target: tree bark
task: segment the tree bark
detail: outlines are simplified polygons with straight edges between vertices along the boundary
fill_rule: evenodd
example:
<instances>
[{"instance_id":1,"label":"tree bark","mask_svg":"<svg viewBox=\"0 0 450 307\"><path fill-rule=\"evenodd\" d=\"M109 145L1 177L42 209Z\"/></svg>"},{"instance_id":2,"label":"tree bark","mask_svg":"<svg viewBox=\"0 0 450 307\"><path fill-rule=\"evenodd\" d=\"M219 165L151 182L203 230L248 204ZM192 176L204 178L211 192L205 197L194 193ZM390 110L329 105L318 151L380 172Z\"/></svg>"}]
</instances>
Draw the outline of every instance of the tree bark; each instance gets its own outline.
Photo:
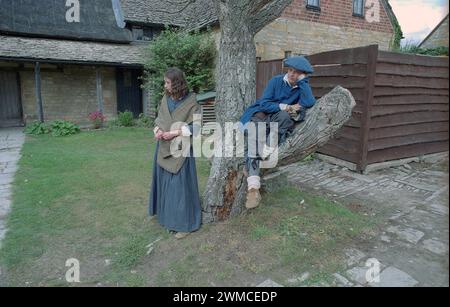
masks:
<instances>
[{"instance_id":1,"label":"tree bark","mask_svg":"<svg viewBox=\"0 0 450 307\"><path fill-rule=\"evenodd\" d=\"M236 123L247 107L255 101L256 91L256 50L254 42L254 36L263 26L268 24L279 16L293 0L221 0L216 2L216 6L220 24L221 34L217 72L216 121L223 128L227 122ZM317 147L326 143L334 134L351 116L351 111L355 103L353 98L349 92L342 88L337 88L328 95L322 98L310 111L305 122L296 128L294 135L280 148L279 156L281 160L281 164L294 162L315 151ZM244 158L236 158L214 157L210 173L203 199L203 223L222 221L241 212L244 208L247 186L246 176L244 172Z\"/></svg>"},{"instance_id":2,"label":"tree bark","mask_svg":"<svg viewBox=\"0 0 450 307\"><path fill-rule=\"evenodd\" d=\"M256 98L256 49L253 38L254 34L251 30L247 12L251 6L249 1L231 0L229 1L218 1L218 7L221 35L219 58L216 75L217 82L216 109L216 121L221 127L225 127L225 122L237 122L248 105ZM236 158L214 157L209 177L203 199L203 222L221 221L240 212L246 193L246 178L243 172L244 164L244 158Z\"/></svg>"}]
</instances>

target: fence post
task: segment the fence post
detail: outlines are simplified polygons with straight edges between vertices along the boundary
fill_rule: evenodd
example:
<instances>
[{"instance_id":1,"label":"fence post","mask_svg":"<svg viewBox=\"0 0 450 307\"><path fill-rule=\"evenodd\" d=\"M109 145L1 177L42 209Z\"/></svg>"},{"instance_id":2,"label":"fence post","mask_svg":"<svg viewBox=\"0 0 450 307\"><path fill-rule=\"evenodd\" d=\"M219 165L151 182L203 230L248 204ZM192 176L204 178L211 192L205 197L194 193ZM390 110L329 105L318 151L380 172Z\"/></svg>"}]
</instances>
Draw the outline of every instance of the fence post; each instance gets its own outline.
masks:
<instances>
[{"instance_id":1,"label":"fence post","mask_svg":"<svg viewBox=\"0 0 450 307\"><path fill-rule=\"evenodd\" d=\"M368 164L367 159L368 154L369 136L371 121L372 112L371 112L373 103L375 83L376 74L376 70L378 55L378 45L371 45L367 47L367 55L368 59L367 64L366 85L365 89L363 110L361 117L361 139L360 145L359 160L357 164L357 171L364 172Z\"/></svg>"}]
</instances>

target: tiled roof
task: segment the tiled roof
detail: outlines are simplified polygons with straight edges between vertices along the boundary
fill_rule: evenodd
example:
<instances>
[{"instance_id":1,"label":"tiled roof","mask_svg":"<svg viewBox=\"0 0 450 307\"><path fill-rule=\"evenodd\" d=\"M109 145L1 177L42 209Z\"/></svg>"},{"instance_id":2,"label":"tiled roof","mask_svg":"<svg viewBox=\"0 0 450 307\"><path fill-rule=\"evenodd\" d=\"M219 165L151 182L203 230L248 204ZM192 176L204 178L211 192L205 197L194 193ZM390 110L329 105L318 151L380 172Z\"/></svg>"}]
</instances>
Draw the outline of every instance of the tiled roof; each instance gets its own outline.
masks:
<instances>
[{"instance_id":1,"label":"tiled roof","mask_svg":"<svg viewBox=\"0 0 450 307\"><path fill-rule=\"evenodd\" d=\"M167 25L195 27L200 27L208 25L217 21L213 0L197 0L192 3L188 0L120 0L125 19L126 21L131 22ZM174 5L178 2L180 5Z\"/></svg>"},{"instance_id":2,"label":"tiled roof","mask_svg":"<svg viewBox=\"0 0 450 307\"><path fill-rule=\"evenodd\" d=\"M91 63L95 64L116 65L142 65L145 53L146 44L136 43L126 44L103 43L52 39L6 36L0 35L0 59L35 60L61 62Z\"/></svg>"}]
</instances>

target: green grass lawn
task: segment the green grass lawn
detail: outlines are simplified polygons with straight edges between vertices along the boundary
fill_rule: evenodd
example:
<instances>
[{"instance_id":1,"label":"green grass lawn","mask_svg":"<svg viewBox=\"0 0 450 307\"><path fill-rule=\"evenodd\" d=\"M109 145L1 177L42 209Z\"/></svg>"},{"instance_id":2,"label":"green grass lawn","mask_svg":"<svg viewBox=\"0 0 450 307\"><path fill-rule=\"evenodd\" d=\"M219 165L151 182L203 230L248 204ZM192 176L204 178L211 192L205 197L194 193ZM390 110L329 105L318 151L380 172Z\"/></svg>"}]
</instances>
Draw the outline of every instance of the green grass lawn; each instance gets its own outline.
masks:
<instances>
[{"instance_id":1,"label":"green grass lawn","mask_svg":"<svg viewBox=\"0 0 450 307\"><path fill-rule=\"evenodd\" d=\"M245 285L264 276L283 283L294 275L309 271L312 277L301 284L310 284L330 280L331 274L342 269L342 250L345 246L368 240L373 235L374 225L360 213L351 211L343 205L287 187L277 192L264 195L264 202L259 208L222 223L203 226L201 230L180 241L175 239L147 215L147 209L154 149L151 130L142 128L114 128L101 131L87 131L71 137L32 136L27 138L13 187L13 207L8 219L8 232L0 252L2 271L8 286L69 286L65 279L67 258L77 258L81 266L81 283L76 285L91 286L158 286ZM205 159L197 159L200 190L204 190L209 171L209 162ZM154 251L148 255L146 245L158 239Z\"/></svg>"}]
</instances>

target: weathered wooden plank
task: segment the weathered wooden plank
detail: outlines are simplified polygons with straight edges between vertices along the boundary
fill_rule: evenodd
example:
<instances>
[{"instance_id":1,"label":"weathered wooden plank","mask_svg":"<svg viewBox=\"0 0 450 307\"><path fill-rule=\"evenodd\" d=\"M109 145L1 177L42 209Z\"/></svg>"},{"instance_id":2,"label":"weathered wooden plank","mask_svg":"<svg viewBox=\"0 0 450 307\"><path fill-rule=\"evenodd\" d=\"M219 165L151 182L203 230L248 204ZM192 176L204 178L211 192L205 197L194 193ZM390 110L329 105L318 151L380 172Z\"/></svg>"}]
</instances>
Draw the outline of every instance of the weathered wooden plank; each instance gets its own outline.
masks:
<instances>
[{"instance_id":1,"label":"weathered wooden plank","mask_svg":"<svg viewBox=\"0 0 450 307\"><path fill-rule=\"evenodd\" d=\"M405 76L411 76L422 77L426 78L429 77L440 78L444 78L449 79L449 71L447 67L431 67L427 66L407 65L395 63L378 62L376 70L377 74L385 74Z\"/></svg>"},{"instance_id":2,"label":"weathered wooden plank","mask_svg":"<svg viewBox=\"0 0 450 307\"><path fill-rule=\"evenodd\" d=\"M410 95L388 96L379 96L374 98L374 105L381 105L385 106L390 105L403 105L408 104L406 105L421 104L448 104L449 102L448 96L426 95L422 95Z\"/></svg>"},{"instance_id":3,"label":"weathered wooden plank","mask_svg":"<svg viewBox=\"0 0 450 307\"><path fill-rule=\"evenodd\" d=\"M427 143L415 144L374 151L368 153L368 163L375 163L406 158L419 156L433 153L444 152L449 150L449 140L445 141Z\"/></svg>"},{"instance_id":4,"label":"weathered wooden plank","mask_svg":"<svg viewBox=\"0 0 450 307\"><path fill-rule=\"evenodd\" d=\"M359 47L357 48L346 49L324 52L308 56L307 57L313 66L318 64L322 65L329 64L367 64L367 53L368 47Z\"/></svg>"},{"instance_id":5,"label":"weathered wooden plank","mask_svg":"<svg viewBox=\"0 0 450 307\"><path fill-rule=\"evenodd\" d=\"M319 148L317 152L331 156L344 160L349 162L356 163L357 159L357 154L353 153L350 153L339 148L338 148L331 144L327 144L320 148Z\"/></svg>"},{"instance_id":6,"label":"weathered wooden plank","mask_svg":"<svg viewBox=\"0 0 450 307\"><path fill-rule=\"evenodd\" d=\"M360 142L355 141L343 138L341 138L335 137L335 138L326 143L334 146L346 152L355 154L359 153Z\"/></svg>"},{"instance_id":7,"label":"weathered wooden plank","mask_svg":"<svg viewBox=\"0 0 450 307\"><path fill-rule=\"evenodd\" d=\"M256 84L257 98L261 97L270 79L275 76L283 72L283 60L279 59L281 60L276 60L260 62L257 63L257 73Z\"/></svg>"},{"instance_id":8,"label":"weathered wooden plank","mask_svg":"<svg viewBox=\"0 0 450 307\"><path fill-rule=\"evenodd\" d=\"M313 77L310 81L310 85L315 88L333 88L339 85L349 90L354 89L360 89L365 87L366 81L366 77Z\"/></svg>"},{"instance_id":9,"label":"weathered wooden plank","mask_svg":"<svg viewBox=\"0 0 450 307\"><path fill-rule=\"evenodd\" d=\"M368 152L369 132L371 125L371 117L372 109L376 79L376 69L378 54L379 52L377 44L368 48L368 54L367 75L365 89L366 87L366 98L364 99L367 103L363 104L365 109L362 112L361 121L361 125L360 134L361 132L359 147L360 145L359 152L360 157L357 163L357 171L364 171L368 164L367 157Z\"/></svg>"},{"instance_id":10,"label":"weathered wooden plank","mask_svg":"<svg viewBox=\"0 0 450 307\"><path fill-rule=\"evenodd\" d=\"M448 89L434 89L419 87L412 88L404 87L378 86L376 85L374 95L375 97L380 96L390 96L413 95L436 95L449 97L449 93Z\"/></svg>"},{"instance_id":11,"label":"weathered wooden plank","mask_svg":"<svg viewBox=\"0 0 450 307\"><path fill-rule=\"evenodd\" d=\"M373 140L383 138L403 136L414 134L426 133L433 132L449 132L449 121L443 121L441 122L431 122L427 123L413 124L391 127L371 129L369 133L369 140Z\"/></svg>"},{"instance_id":12,"label":"weathered wooden plank","mask_svg":"<svg viewBox=\"0 0 450 307\"><path fill-rule=\"evenodd\" d=\"M448 132L431 132L429 133L422 133L403 136L394 137L371 140L369 143L368 150L372 151L407 145L432 142L443 141L449 140Z\"/></svg>"},{"instance_id":13,"label":"weathered wooden plank","mask_svg":"<svg viewBox=\"0 0 450 307\"><path fill-rule=\"evenodd\" d=\"M449 112L426 111L424 112L415 112L389 115L378 117L373 118L371 124L370 128L378 128L385 127L398 126L410 124L431 122L448 121L449 116Z\"/></svg>"},{"instance_id":14,"label":"weathered wooden plank","mask_svg":"<svg viewBox=\"0 0 450 307\"><path fill-rule=\"evenodd\" d=\"M355 100L362 101L366 100L365 99L365 95L364 94L365 90L363 89L348 89L351 93ZM316 87L312 86L312 88L313 92L316 97L321 97L330 92L333 88L333 87L324 88Z\"/></svg>"},{"instance_id":15,"label":"weathered wooden plank","mask_svg":"<svg viewBox=\"0 0 450 307\"><path fill-rule=\"evenodd\" d=\"M345 127L346 126L354 128L360 128L361 126L361 121L359 117L354 114L353 114L351 118L345 123Z\"/></svg>"},{"instance_id":16,"label":"weathered wooden plank","mask_svg":"<svg viewBox=\"0 0 450 307\"><path fill-rule=\"evenodd\" d=\"M365 77L367 68L365 64L359 64L345 65L335 64L337 65L332 65L316 66L313 77L348 77L352 76L361 77Z\"/></svg>"},{"instance_id":17,"label":"weathered wooden plank","mask_svg":"<svg viewBox=\"0 0 450 307\"><path fill-rule=\"evenodd\" d=\"M360 141L360 135L361 137L360 128L351 127L347 126L344 126L337 132L336 137L337 138L343 138L358 142Z\"/></svg>"},{"instance_id":18,"label":"weathered wooden plank","mask_svg":"<svg viewBox=\"0 0 450 307\"><path fill-rule=\"evenodd\" d=\"M414 77L402 76L383 74L377 74L375 81L375 86L387 86L404 88L407 87L416 87L438 89L449 89L449 80L442 78L428 78Z\"/></svg>"},{"instance_id":19,"label":"weathered wooden plank","mask_svg":"<svg viewBox=\"0 0 450 307\"><path fill-rule=\"evenodd\" d=\"M372 109L371 116L374 117L395 114L412 112L423 111L449 111L449 105L447 104L405 104L401 105L385 105L379 106L381 105L373 106Z\"/></svg>"},{"instance_id":20,"label":"weathered wooden plank","mask_svg":"<svg viewBox=\"0 0 450 307\"><path fill-rule=\"evenodd\" d=\"M449 67L448 57L436 57L432 56L416 55L400 53L391 52L383 51L379 51L378 61L381 62L391 63L398 64L402 64L422 66L437 67Z\"/></svg>"}]
</instances>

